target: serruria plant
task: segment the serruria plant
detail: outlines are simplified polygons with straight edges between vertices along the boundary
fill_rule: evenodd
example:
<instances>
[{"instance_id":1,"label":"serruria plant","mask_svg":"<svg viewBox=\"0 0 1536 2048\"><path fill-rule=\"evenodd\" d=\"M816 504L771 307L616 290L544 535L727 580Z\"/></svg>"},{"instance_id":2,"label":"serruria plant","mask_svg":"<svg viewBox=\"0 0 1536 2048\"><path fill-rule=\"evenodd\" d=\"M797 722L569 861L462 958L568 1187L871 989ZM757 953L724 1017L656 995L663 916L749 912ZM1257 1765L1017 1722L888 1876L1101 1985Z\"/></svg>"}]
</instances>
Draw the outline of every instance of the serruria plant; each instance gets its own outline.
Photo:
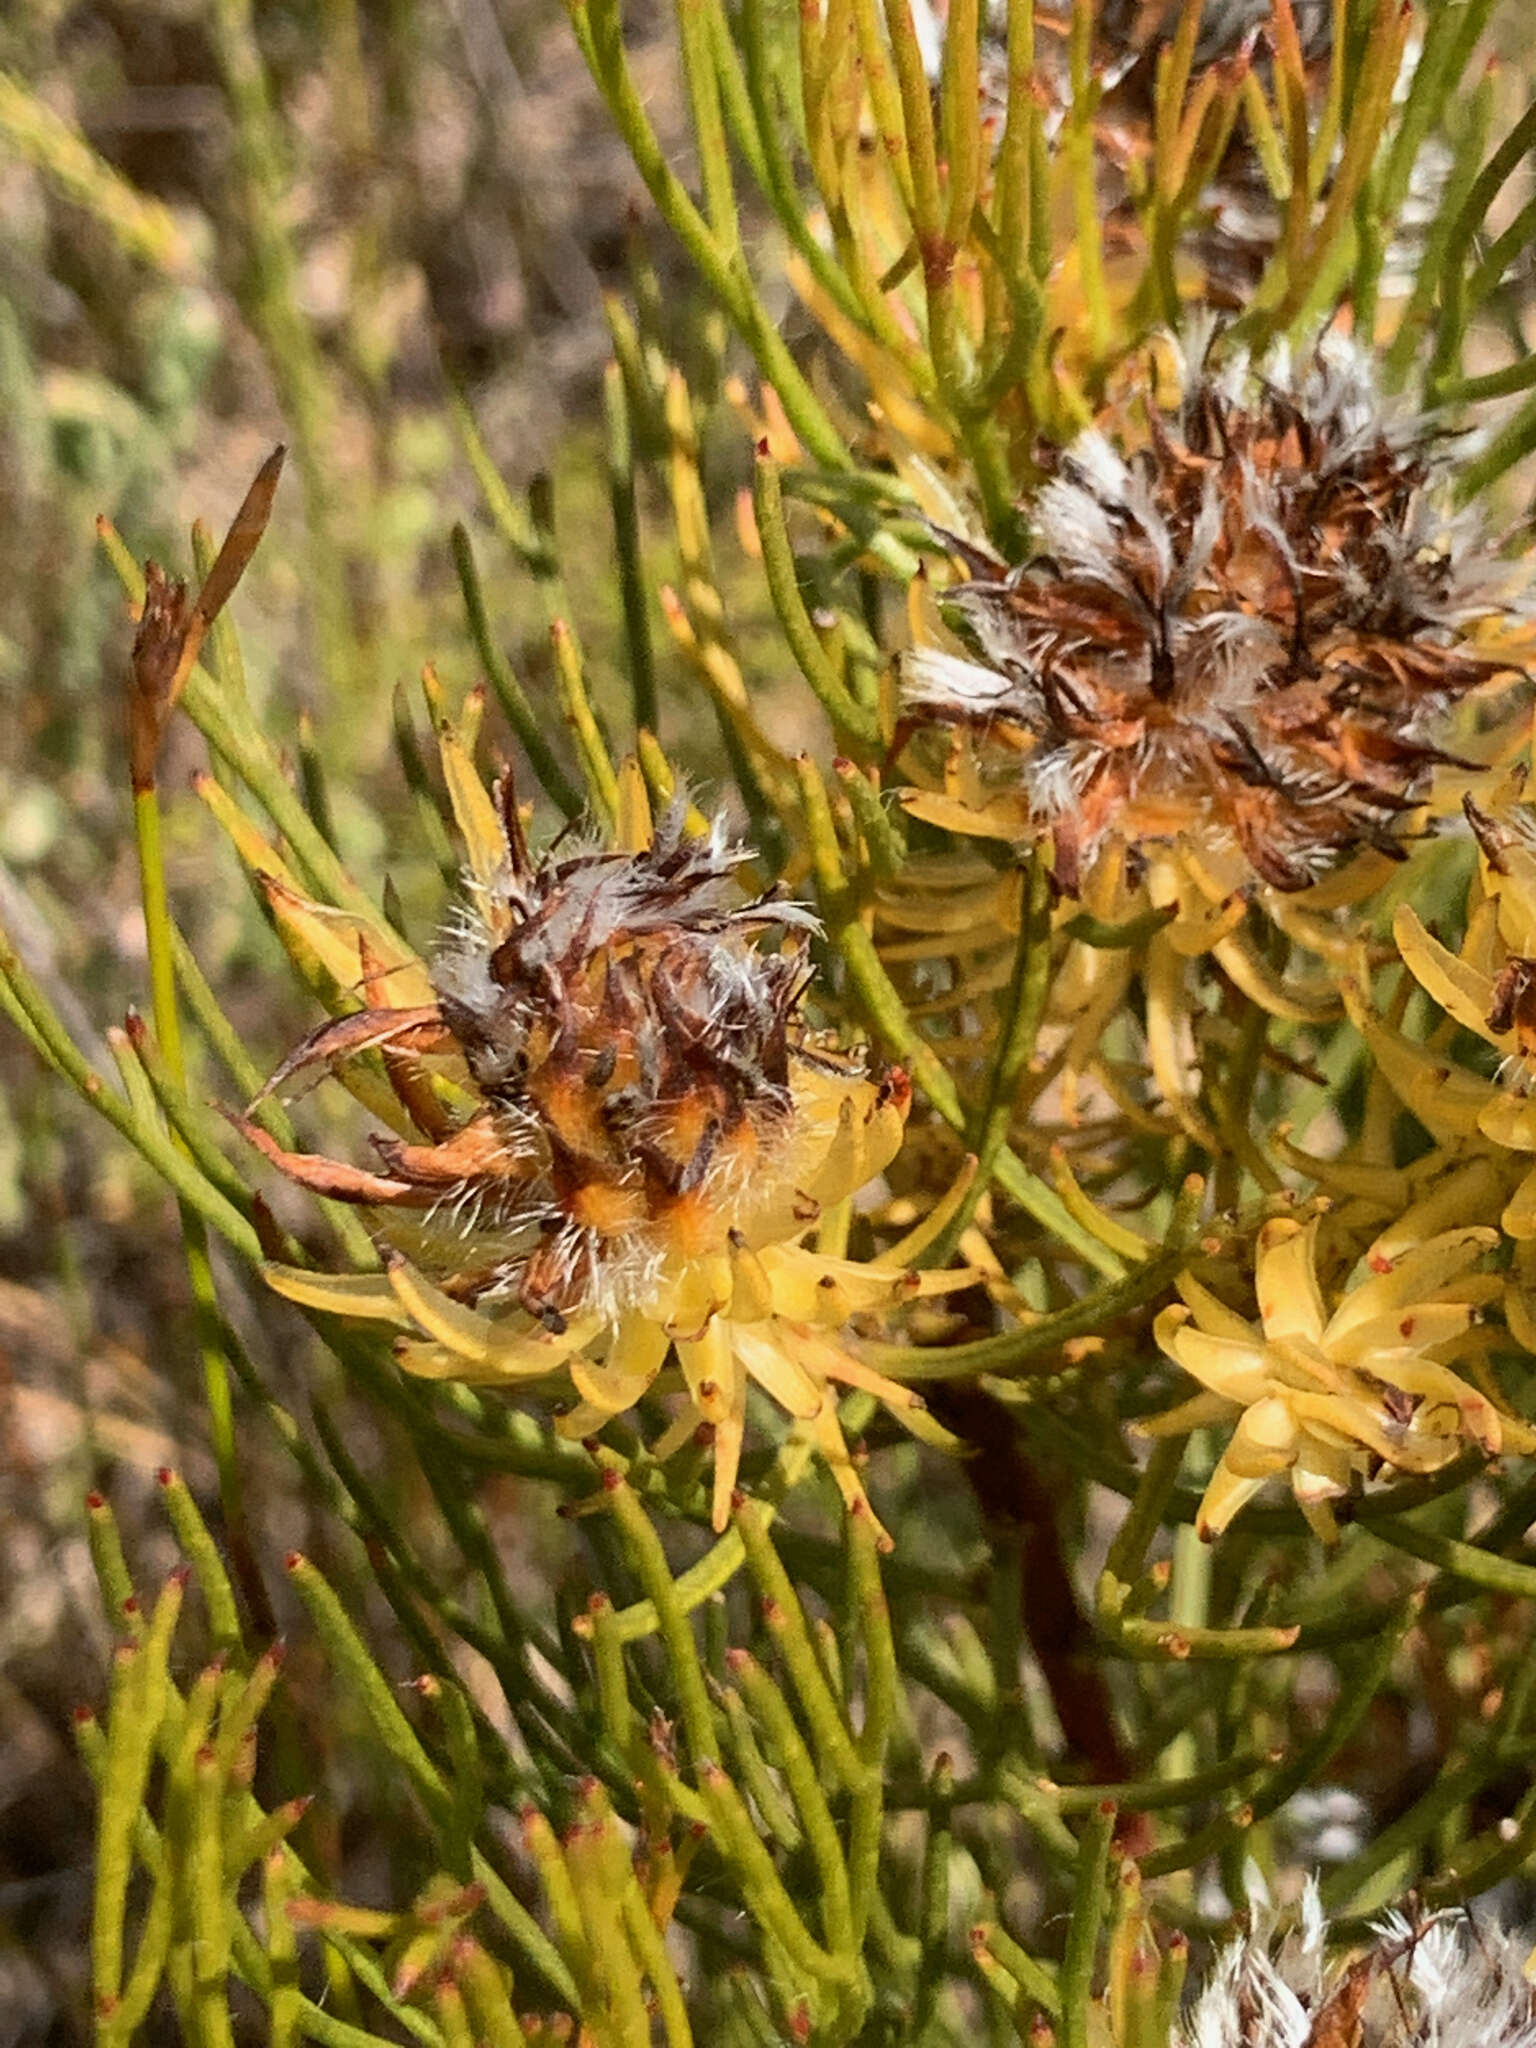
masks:
<instances>
[{"instance_id":1,"label":"serruria plant","mask_svg":"<svg viewBox=\"0 0 1536 2048\"><path fill-rule=\"evenodd\" d=\"M636 315L615 305L606 419L621 639L575 633L548 501L517 502L461 403L467 455L550 627L546 706L510 670L462 527L451 544L485 692L424 681L435 761L402 703L395 734L433 872L407 876L435 944L331 843L315 747L297 784L248 697L228 605L277 481L265 470L220 554L198 530L194 595L104 536L137 612L132 777L154 1017L112 1037L118 1080L95 1071L13 945L0 941L0 1004L44 1060L115 1126L182 1203L229 1565L184 1486L164 1481L214 1661L189 1681L179 1576L144 1618L105 1501L90 1510L99 1577L125 1632L104 1727L81 1721L102 1804L93 1968L101 2037L117 2047L163 2021L221 2048L254 1998L276 2042L890 2043L1330 2048L1536 2036L1510 1946L1452 1910L1532 1871L1532 1564L1535 868L1519 777L1528 749L1529 570L1508 479L1536 442L1536 369L1515 351L1532 215L1505 196L1536 135L1487 51L1490 0L1257 7L949 7L942 25L899 0L677 9L696 190L661 151L612 0L572 0L572 28L655 203L724 319L701 322L698 390L668 358L642 262ZM263 943L327 1015L296 1044L244 1041L171 915L155 757L173 713L209 741L200 794L254 885ZM395 1908L363 1907L344 1839L294 1803L320 1784L334 1724L357 1819L390 1831ZM291 1457L324 1561L294 1552L277 1591L242 1447L263 1432ZM1368 1817L1303 1901L1304 1791L1344 1785ZM252 1731L285 1709L267 1636L279 1607L322 1650L269 1747ZM700 450L731 445L753 480L724 520ZM227 1314L213 1238L269 1283ZM1297 1925L1235 1924L1260 1866ZM809 336L770 316L772 269L811 313ZM800 752L777 742L789 675L805 682ZM755 388L719 357L729 329L756 364ZM743 227L741 179L758 187L769 230ZM705 699L717 731L702 743L677 709Z\"/></svg>"}]
</instances>

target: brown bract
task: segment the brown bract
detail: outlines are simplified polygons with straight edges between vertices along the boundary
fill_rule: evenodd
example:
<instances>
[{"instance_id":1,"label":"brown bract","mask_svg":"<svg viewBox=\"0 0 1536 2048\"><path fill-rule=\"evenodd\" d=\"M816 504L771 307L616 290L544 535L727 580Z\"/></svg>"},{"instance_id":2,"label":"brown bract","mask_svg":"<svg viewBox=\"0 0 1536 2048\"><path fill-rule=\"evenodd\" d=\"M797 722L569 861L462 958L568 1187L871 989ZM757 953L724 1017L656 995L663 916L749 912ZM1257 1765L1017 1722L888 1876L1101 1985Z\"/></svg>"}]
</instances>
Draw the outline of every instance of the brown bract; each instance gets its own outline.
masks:
<instances>
[{"instance_id":1,"label":"brown bract","mask_svg":"<svg viewBox=\"0 0 1536 2048\"><path fill-rule=\"evenodd\" d=\"M170 577L153 561L146 562L144 595L132 651L129 732L131 785L136 794L154 787L159 746L170 714L198 658L208 630L237 585L266 528L286 452L279 445L258 472L195 599L190 598L186 584Z\"/></svg>"}]
</instances>

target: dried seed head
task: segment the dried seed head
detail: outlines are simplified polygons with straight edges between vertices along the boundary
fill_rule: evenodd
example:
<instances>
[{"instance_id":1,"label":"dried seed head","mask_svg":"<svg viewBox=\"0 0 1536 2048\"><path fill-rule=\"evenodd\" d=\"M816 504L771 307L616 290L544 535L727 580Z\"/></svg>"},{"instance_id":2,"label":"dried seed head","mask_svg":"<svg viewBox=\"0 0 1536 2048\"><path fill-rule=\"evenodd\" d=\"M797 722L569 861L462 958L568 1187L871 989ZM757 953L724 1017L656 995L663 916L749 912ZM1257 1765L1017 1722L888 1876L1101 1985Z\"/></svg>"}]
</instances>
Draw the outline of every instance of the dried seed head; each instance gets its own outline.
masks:
<instances>
[{"instance_id":1,"label":"dried seed head","mask_svg":"<svg viewBox=\"0 0 1536 2048\"><path fill-rule=\"evenodd\" d=\"M1437 761L1447 709L1509 666L1470 642L1473 624L1503 610L1490 553L1469 518L1447 513L1448 450L1420 421L1393 419L1375 391L1368 359L1351 342L1331 336L1301 363L1198 365L1174 408L1161 403L1150 377L1072 446L1029 506L1036 552L1013 569L966 549L973 576L946 594L945 613L979 659L918 648L904 663L908 716L961 729L973 742L984 800L1022 836L1044 829L1054 838L1058 879L1069 890L1106 842L1237 847L1262 882L1293 891L1363 846L1399 852L1402 823Z\"/></svg>"}]
</instances>

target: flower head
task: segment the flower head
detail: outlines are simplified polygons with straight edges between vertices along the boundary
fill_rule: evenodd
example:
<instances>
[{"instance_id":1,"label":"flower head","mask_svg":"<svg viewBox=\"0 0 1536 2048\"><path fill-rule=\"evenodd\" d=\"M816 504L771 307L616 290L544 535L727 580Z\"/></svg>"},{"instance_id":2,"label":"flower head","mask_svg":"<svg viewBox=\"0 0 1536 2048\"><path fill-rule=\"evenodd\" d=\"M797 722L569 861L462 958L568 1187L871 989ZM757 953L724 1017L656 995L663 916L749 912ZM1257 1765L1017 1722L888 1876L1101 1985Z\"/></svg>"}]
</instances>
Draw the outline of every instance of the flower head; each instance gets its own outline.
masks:
<instances>
[{"instance_id":1,"label":"flower head","mask_svg":"<svg viewBox=\"0 0 1536 2048\"><path fill-rule=\"evenodd\" d=\"M363 1052L381 1052L415 1135L375 1139L376 1170L283 1152L252 1124L247 1133L294 1180L375 1211L387 1248L383 1275L341 1278L271 1267L271 1284L304 1304L393 1321L409 1332L396 1346L401 1365L422 1376L514 1385L566 1372L581 1398L561 1429L584 1436L642 1396L675 1350L688 1397L665 1448L712 1424L716 1451L714 1521L723 1525L742 1447L748 1382L756 1382L798 1421L834 1467L850 1501L863 1495L838 1427L831 1383L861 1384L909 1415L918 1397L866 1369L837 1335L850 1317L954 1282L824 1255L801 1243L822 1215L886 1167L900 1143L910 1090L901 1072L875 1073L804 1020L806 910L770 897L743 898L735 877L746 856L717 829L699 836L676 804L652 832L642 790L630 783L631 843L530 856L506 786L498 834L483 790L458 789L475 874L471 897L431 970L432 1003L399 1006L376 977L372 1007L321 1027L281 1066L274 1084L316 1063L340 1069ZM422 1066L424 1058L446 1062L447 1091Z\"/></svg>"},{"instance_id":2,"label":"flower head","mask_svg":"<svg viewBox=\"0 0 1536 2048\"><path fill-rule=\"evenodd\" d=\"M1278 1216L1259 1235L1256 1264L1257 1325L1236 1314L1187 1273L1177 1283L1184 1302L1162 1312L1154 1328L1159 1347L1207 1391L1142 1428L1163 1435L1235 1417L1236 1426L1202 1500L1197 1528L1206 1539L1218 1536L1271 1477L1286 1474L1300 1509L1325 1541L1337 1537L1334 1507L1383 1466L1402 1473L1429 1474L1448 1464L1471 1443L1488 1454L1536 1448L1536 1431L1504 1413L1446 1363L1465 1348L1481 1304L1500 1293L1500 1279L1471 1270L1498 1238L1493 1229L1470 1227L1440 1231L1417 1242L1401 1224L1366 1253L1363 1278L1329 1306L1317 1274L1318 1222Z\"/></svg>"},{"instance_id":3,"label":"flower head","mask_svg":"<svg viewBox=\"0 0 1536 2048\"><path fill-rule=\"evenodd\" d=\"M1368 358L1349 341L1330 336L1304 361L1198 363L1173 408L1149 384L1139 392L1145 430L1122 402L1111 426L1082 434L1030 505L1035 551L1013 568L965 544L972 577L945 593L944 610L970 653L918 648L904 663L908 718L959 731L975 759L977 830L1017 839L1049 834L1060 884L1074 893L1102 850L1187 844L1218 858L1239 856L1251 879L1294 892L1363 847L1400 854L1402 825L1443 753L1447 710L1512 664L1475 643L1473 627L1498 609L1487 551L1464 517L1447 513L1448 450L1420 421L1391 418L1375 390Z\"/></svg>"}]
</instances>

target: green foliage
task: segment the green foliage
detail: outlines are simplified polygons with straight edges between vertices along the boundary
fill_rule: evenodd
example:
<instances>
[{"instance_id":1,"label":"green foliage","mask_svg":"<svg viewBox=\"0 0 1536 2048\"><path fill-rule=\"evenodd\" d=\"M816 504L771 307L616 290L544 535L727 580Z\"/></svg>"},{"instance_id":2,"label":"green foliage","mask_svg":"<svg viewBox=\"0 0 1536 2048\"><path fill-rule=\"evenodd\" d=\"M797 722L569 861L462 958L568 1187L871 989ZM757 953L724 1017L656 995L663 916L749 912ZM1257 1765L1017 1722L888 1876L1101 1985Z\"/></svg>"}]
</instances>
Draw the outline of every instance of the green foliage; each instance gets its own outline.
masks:
<instances>
[{"instance_id":1,"label":"green foliage","mask_svg":"<svg viewBox=\"0 0 1536 2048\"><path fill-rule=\"evenodd\" d=\"M967 549L1022 547L1040 481L1089 422L1156 436L1140 367L1208 299L1228 311L1227 346L1304 348L1341 307L1389 387L1455 416L1513 398L1459 475L1460 499L1511 498L1536 437L1521 324L1535 211L1518 197L1536 129L1483 64L1492 5L1340 5L1321 60L1278 5L1264 45L1199 57L1200 6L1170 13L1129 168L1109 146L1115 10L1074 5L1066 28L953 0L933 80L909 5L678 2L677 53L692 153L665 148L614 0L571 0L572 30L627 150L714 308L680 339L637 237L631 307L612 303L601 434L572 435L560 487L508 485L468 386L442 404L482 505L439 535L465 619L419 697L371 665L415 612L374 633L357 590L400 567L421 511L404 484L359 513L332 473L338 417L368 394L381 456L389 353L356 307L340 361L305 315L284 198L290 141L252 8L215 0L204 23L230 120L239 299L292 432L305 536L283 559L311 614L323 698L298 717L222 608L266 518L248 520L235 561L194 528L189 599L140 570L140 527L205 373L180 227L20 80L0 74L0 138L148 274L164 317L149 396L100 380L87 433L24 323L0 311L0 365L26 487L77 526L81 491L111 481L103 547L141 626L134 715L154 726L132 807L149 1015L104 1033L0 898L0 1008L31 1052L176 1200L214 1472L206 1503L167 1471L162 1504L184 1564L141 1604L111 1506L92 1496L89 1543L119 1648L79 1744L98 1796L91 1982L99 2041L488 2044L1061 2042L1068 2048L1166 2048L1191 1951L1231 1932L1255 1868L1282 1889L1320 1851L1299 1795L1351 1791L1370 1818L1327 1864L1322 1897L1345 1931L1413 1888L1426 1911L1534 1874L1530 1477L1533 1358L1526 1108L1487 1071L1530 1050L1498 1016L1530 922L1504 775L1524 736L1474 716L1423 815L1472 815L1482 859L1425 835L1351 895L1147 878L1139 847L1115 887L1064 902L1046 835L956 827L963 784L903 713L898 666L912 643L950 645L930 596ZM907 1070L917 1106L871 1207L829 1200L808 1255L890 1280L892 1308L846 1315L854 1372L825 1395L832 1434L757 1397L730 1512L672 1398L714 1399L673 1365L583 1443L558 1430L559 1386L508 1396L486 1367L513 1344L465 1285L431 1296L340 1194L360 1108L393 1132L467 1120L464 1072L415 1073L386 1033L337 1066L347 1100L290 1111L261 1086L316 1001L345 1018L421 967L408 935L440 924L465 853L485 888L487 791L511 750L539 838L577 820L631 855L691 776L728 789L751 831L754 885L813 898L822 922L807 999L819 1024ZM1336 1403L1316 1436L1355 1464L1331 1495L1247 1503L1241 1429L1298 1394ZM1302 1367L1265 1284L1299 1239L1288 1279L1340 1316L1378 1299L1403 1325L1352 1381L1317 1329ZM1223 282L1218 185L1237 153L1260 180L1270 239L1237 287ZM377 1326L419 1331L434 1311L473 1372L412 1377ZM165 794L152 760L176 708L207 749L194 803ZM1184 1403L1191 1316L1209 1345L1243 1348L1215 1408ZM245 996L207 951L208 899L238 899ZM1375 1397L1401 1434L1431 1396L1449 1419L1417 1465L1384 1449ZM339 80L368 95L356 17L336 7L320 26ZM271 1181L218 1102L249 1102L250 1135L318 1199ZM169 603L174 631L152 704L145 647ZM52 887L39 908L70 958L85 945ZM1442 165L1432 218L1406 220L1426 156ZM264 1265L285 1268L307 1328L258 1285ZM104 606L83 578L70 631L100 635ZM896 1279L965 1261L950 1298ZM1417 1314L1455 1331L1403 1360ZM820 332L792 343L783 276ZM1464 1257L1408 1286L1456 1230ZM306 1532L277 1569L293 1502ZM535 623L506 645L511 596Z\"/></svg>"}]
</instances>

